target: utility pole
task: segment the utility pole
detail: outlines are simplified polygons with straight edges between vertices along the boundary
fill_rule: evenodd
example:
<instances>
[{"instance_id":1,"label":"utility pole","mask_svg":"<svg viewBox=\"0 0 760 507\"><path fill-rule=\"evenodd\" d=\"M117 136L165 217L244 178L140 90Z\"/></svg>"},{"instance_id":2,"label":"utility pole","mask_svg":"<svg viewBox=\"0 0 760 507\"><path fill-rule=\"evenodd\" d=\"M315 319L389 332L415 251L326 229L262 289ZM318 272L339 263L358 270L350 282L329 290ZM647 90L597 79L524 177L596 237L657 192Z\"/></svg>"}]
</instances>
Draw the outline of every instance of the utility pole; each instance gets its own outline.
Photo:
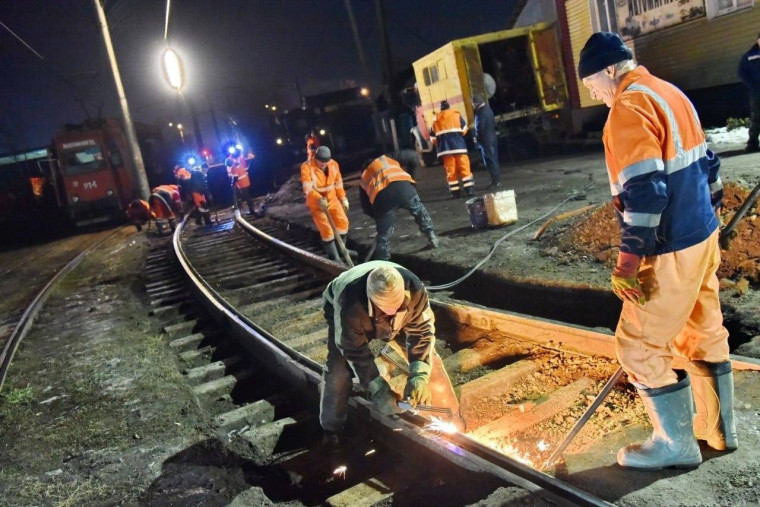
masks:
<instances>
[{"instance_id":1,"label":"utility pole","mask_svg":"<svg viewBox=\"0 0 760 507\"><path fill-rule=\"evenodd\" d=\"M106 18L105 13L99 0L93 0L98 16L101 25L103 36L115 82L125 123L125 127L135 168L135 175L140 195L142 199L147 201L150 195L150 189L146 174L143 160L129 110L111 40Z\"/></svg>"},{"instance_id":2,"label":"utility pole","mask_svg":"<svg viewBox=\"0 0 760 507\"><path fill-rule=\"evenodd\" d=\"M383 0L375 0L376 14L378 20L380 41L380 49L383 66L383 88L384 94L388 101L391 111L394 111L397 101L395 96L393 82L392 65L385 18L385 10Z\"/></svg>"}]
</instances>

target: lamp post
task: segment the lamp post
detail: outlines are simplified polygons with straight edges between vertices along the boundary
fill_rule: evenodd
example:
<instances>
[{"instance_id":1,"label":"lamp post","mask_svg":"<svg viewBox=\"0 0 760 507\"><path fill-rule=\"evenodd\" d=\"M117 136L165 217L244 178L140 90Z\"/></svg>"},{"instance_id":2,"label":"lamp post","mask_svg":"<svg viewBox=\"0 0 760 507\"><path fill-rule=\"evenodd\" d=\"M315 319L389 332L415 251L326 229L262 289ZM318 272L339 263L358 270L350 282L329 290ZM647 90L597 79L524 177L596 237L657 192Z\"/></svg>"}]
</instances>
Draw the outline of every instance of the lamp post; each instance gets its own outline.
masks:
<instances>
[{"instance_id":1,"label":"lamp post","mask_svg":"<svg viewBox=\"0 0 760 507\"><path fill-rule=\"evenodd\" d=\"M105 14L101 4L101 0L93 0L101 27L105 44L116 86L125 123L125 128L128 141L135 168L135 175L140 195L142 199L147 200L150 194L150 188L145 170L144 163L139 146L136 133L132 121L122 83L112 44Z\"/></svg>"}]
</instances>

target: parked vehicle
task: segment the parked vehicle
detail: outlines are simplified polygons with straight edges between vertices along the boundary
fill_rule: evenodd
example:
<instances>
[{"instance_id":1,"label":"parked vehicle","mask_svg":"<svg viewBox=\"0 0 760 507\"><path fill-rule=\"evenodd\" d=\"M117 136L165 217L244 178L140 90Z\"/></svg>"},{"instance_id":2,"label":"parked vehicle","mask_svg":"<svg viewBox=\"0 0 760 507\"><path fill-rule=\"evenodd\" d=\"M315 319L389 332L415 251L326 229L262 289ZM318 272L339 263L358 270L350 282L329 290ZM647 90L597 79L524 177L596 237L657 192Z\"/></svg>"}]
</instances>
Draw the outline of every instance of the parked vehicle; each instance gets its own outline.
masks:
<instances>
[{"instance_id":1,"label":"parked vehicle","mask_svg":"<svg viewBox=\"0 0 760 507\"><path fill-rule=\"evenodd\" d=\"M447 100L453 109L457 109L472 127L474 119L471 98L474 93L487 97L496 117L499 132L503 136L513 135L517 132L529 132L536 136L546 136L563 128L559 111L566 105L567 89L557 35L553 24L541 23L524 27L455 40L450 42L413 63L420 103L417 109L417 125L411 131L416 148L426 158L425 153L432 153L428 130L442 100Z\"/></svg>"}]
</instances>

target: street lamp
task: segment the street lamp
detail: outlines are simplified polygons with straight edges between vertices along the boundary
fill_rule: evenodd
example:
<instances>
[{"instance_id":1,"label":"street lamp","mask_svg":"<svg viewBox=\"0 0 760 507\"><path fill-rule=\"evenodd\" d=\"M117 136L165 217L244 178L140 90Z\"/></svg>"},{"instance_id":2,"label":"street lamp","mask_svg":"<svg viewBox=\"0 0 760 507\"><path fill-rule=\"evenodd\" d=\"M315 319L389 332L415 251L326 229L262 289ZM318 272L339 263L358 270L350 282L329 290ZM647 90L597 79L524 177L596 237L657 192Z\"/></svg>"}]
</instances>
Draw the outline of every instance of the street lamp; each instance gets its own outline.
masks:
<instances>
[{"instance_id":1,"label":"street lamp","mask_svg":"<svg viewBox=\"0 0 760 507\"><path fill-rule=\"evenodd\" d=\"M184 75L182 63L177 53L171 48L167 48L164 52L162 57L164 74L170 86L176 89L178 93L181 93L181 89L184 83Z\"/></svg>"},{"instance_id":2,"label":"street lamp","mask_svg":"<svg viewBox=\"0 0 760 507\"><path fill-rule=\"evenodd\" d=\"M360 95L363 97L369 97L370 92L368 88L366 87L362 87L360 90Z\"/></svg>"},{"instance_id":3,"label":"street lamp","mask_svg":"<svg viewBox=\"0 0 760 507\"><path fill-rule=\"evenodd\" d=\"M177 128L180 134L181 140L183 144L185 140L184 135L184 129L182 124L177 124Z\"/></svg>"}]
</instances>

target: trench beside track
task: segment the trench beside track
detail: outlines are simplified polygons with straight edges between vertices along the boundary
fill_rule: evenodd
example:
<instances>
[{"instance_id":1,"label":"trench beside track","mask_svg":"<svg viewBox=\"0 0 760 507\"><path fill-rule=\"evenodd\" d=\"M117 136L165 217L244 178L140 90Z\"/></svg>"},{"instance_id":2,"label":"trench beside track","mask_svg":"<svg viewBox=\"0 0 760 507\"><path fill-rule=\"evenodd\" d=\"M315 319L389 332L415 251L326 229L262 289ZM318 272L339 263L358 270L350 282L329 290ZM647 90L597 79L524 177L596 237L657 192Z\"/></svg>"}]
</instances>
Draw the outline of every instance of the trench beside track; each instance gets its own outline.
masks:
<instances>
[{"instance_id":1,"label":"trench beside track","mask_svg":"<svg viewBox=\"0 0 760 507\"><path fill-rule=\"evenodd\" d=\"M452 302L430 300L437 317L439 343L446 345L444 364L460 394L463 414L468 421L467 433L441 434L424 429L429 420L410 413L398 418L377 417L372 424L383 430L394 447L426 449L465 469L485 473L554 501L587 505L608 504L604 500L537 468L551 450L550 445L529 457L500 452L511 448L512 437L520 438L537 431L546 431L547 422L568 419L567 412L577 415L615 367L613 346L608 336L582 329ZM210 228L180 226L173 239L174 252L195 293L212 316L253 357L297 390L316 396L327 351L327 331L321 311L321 292L329 281L346 268L320 257L321 245L264 220L256 220L255 226L237 214L224 216L222 223ZM515 389L521 379L539 374L542 369L573 364L576 379L553 378L540 393L530 392L530 401L507 403L497 400L500 411L483 402ZM360 396L351 397L352 416L365 421L373 420L370 404ZM154 305L170 305L179 297L186 297L186 289L179 288L165 298L157 298ZM405 376L391 366L387 368L392 387L402 388ZM608 371L588 372L600 366L590 358L596 355L608 358ZM501 333L501 337L484 339L484 335ZM505 345L504 337L516 339L511 345Z\"/></svg>"}]
</instances>

